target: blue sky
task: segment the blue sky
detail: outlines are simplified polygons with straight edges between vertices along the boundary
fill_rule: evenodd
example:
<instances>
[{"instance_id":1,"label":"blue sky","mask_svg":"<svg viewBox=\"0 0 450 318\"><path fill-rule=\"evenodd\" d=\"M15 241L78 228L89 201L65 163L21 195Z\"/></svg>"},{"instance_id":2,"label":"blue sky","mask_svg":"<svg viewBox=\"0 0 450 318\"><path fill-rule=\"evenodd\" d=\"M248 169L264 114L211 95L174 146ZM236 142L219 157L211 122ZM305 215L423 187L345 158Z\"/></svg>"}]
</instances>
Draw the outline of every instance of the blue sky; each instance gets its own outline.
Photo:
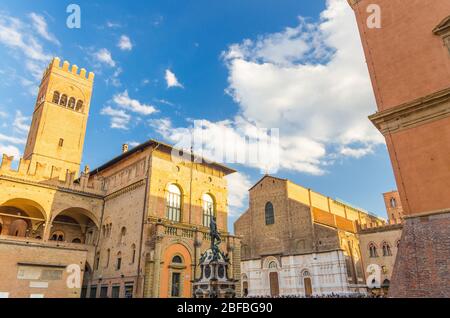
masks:
<instances>
[{"instance_id":1,"label":"blue sky","mask_svg":"<svg viewBox=\"0 0 450 318\"><path fill-rule=\"evenodd\" d=\"M381 193L395 188L391 165L383 139L366 117L376 111L375 103L353 15L345 0L314 1L234 0L220 1L202 0L180 1L76 1L81 9L81 29L68 29L66 7L72 2L60 1L3 1L0 5L0 81L0 152L18 155L22 152L41 72L53 55L96 73L94 90L82 163L94 168L120 153L122 143L136 144L153 137L176 145L187 128L192 128L195 120L203 120L201 127L196 127L206 136L205 145L210 148L231 143L222 136L233 136L232 144L238 144L249 127L277 128L280 136L280 160L277 175L335 198L339 198L385 217L385 210ZM229 164L240 172L230 178L230 226L247 205L246 190L260 178L265 168L259 163Z\"/></svg>"}]
</instances>

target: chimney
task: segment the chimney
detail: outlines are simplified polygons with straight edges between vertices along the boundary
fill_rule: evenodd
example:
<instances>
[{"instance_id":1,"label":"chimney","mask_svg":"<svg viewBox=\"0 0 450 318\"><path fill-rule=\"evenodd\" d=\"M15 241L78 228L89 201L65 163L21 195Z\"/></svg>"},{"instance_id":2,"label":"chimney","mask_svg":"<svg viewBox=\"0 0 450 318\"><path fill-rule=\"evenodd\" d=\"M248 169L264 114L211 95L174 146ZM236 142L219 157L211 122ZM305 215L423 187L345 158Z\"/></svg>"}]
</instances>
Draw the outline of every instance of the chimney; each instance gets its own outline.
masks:
<instances>
[{"instance_id":1,"label":"chimney","mask_svg":"<svg viewBox=\"0 0 450 318\"><path fill-rule=\"evenodd\" d=\"M128 148L129 148L128 144L123 144L122 147L122 153L124 153L128 152Z\"/></svg>"}]
</instances>

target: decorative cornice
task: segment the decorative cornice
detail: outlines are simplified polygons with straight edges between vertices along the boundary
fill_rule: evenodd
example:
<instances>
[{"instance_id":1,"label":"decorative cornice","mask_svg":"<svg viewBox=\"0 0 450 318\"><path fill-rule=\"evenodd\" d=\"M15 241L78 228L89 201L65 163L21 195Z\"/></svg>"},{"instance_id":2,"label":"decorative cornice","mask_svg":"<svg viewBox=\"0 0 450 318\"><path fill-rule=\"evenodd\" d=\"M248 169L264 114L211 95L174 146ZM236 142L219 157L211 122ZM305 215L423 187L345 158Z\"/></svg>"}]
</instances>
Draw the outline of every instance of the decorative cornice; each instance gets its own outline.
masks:
<instances>
[{"instance_id":1,"label":"decorative cornice","mask_svg":"<svg viewBox=\"0 0 450 318\"><path fill-rule=\"evenodd\" d=\"M442 214L450 214L450 210L448 209L444 209L440 210L436 210L419 213L416 213L404 216L404 219L411 219L418 218L422 217L431 216Z\"/></svg>"},{"instance_id":2,"label":"decorative cornice","mask_svg":"<svg viewBox=\"0 0 450 318\"><path fill-rule=\"evenodd\" d=\"M107 201L122 195L126 193L130 192L142 186L146 182L143 180L141 180L137 182L132 184L113 193L105 197L106 202Z\"/></svg>"},{"instance_id":3,"label":"decorative cornice","mask_svg":"<svg viewBox=\"0 0 450 318\"><path fill-rule=\"evenodd\" d=\"M450 116L450 88L446 89L401 105L396 107L385 110L369 116L369 118L382 134L386 136L387 134L397 132L424 124Z\"/></svg>"},{"instance_id":4,"label":"decorative cornice","mask_svg":"<svg viewBox=\"0 0 450 318\"><path fill-rule=\"evenodd\" d=\"M101 195L88 192L80 191L63 187L49 184L46 184L42 182L28 180L26 179L13 177L4 175L0 175L0 179L34 186L53 190L68 193L84 196L97 199L101 199L104 197Z\"/></svg>"}]
</instances>

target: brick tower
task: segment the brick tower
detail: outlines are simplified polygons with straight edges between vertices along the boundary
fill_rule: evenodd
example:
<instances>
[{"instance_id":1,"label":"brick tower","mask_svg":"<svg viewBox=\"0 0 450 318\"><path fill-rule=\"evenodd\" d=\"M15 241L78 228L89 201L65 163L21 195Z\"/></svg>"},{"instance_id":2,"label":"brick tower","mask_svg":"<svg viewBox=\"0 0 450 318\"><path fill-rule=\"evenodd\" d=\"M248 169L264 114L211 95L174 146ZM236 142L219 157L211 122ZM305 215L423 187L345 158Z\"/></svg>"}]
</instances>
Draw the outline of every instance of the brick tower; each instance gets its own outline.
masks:
<instances>
[{"instance_id":1,"label":"brick tower","mask_svg":"<svg viewBox=\"0 0 450 318\"><path fill-rule=\"evenodd\" d=\"M94 78L94 74L90 72L86 78L86 70L82 68L78 74L78 67L74 64L69 71L69 62L65 61L61 67L59 58L54 58L45 71L40 85L27 142L24 153L24 160L31 160L31 168L39 164L45 164L47 169L58 170L64 176L67 172L78 174L81 160Z\"/></svg>"},{"instance_id":2,"label":"brick tower","mask_svg":"<svg viewBox=\"0 0 450 318\"><path fill-rule=\"evenodd\" d=\"M450 0L425 0L348 0L355 13L379 111L369 118L385 137L404 211L404 228L390 289L390 297L450 297L450 27Z\"/></svg>"}]
</instances>

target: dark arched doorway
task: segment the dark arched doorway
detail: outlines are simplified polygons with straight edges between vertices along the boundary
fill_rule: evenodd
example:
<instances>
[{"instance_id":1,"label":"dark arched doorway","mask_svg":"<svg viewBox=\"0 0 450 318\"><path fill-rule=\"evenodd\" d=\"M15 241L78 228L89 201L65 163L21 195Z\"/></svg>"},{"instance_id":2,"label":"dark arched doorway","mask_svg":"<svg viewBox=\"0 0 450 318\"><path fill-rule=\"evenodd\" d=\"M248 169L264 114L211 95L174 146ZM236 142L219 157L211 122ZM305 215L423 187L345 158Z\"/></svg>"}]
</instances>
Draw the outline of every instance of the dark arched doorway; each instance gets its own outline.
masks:
<instances>
[{"instance_id":1,"label":"dark arched doorway","mask_svg":"<svg viewBox=\"0 0 450 318\"><path fill-rule=\"evenodd\" d=\"M275 297L279 296L279 287L278 272L271 272L269 273L270 289L270 293L271 297Z\"/></svg>"}]
</instances>

